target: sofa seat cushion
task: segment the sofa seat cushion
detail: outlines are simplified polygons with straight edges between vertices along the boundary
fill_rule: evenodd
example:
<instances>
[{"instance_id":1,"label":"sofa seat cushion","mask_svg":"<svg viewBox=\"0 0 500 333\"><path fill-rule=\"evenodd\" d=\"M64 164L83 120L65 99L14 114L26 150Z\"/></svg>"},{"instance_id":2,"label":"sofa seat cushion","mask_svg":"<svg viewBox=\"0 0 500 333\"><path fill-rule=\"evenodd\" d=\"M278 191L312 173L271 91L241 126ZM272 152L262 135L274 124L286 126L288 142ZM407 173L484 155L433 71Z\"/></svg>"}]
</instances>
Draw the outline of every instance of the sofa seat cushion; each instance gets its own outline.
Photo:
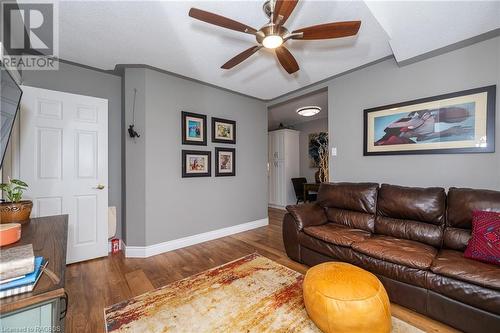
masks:
<instances>
[{"instance_id":1,"label":"sofa seat cushion","mask_svg":"<svg viewBox=\"0 0 500 333\"><path fill-rule=\"evenodd\" d=\"M362 241L371 236L369 232L358 229L353 229L340 224L332 223L328 223L323 225L317 226L313 226L304 228L305 233L311 236L333 244L341 246L350 247L352 243Z\"/></svg>"},{"instance_id":2,"label":"sofa seat cushion","mask_svg":"<svg viewBox=\"0 0 500 333\"><path fill-rule=\"evenodd\" d=\"M434 247L414 241L396 238L388 236L381 236L377 235L359 242L356 242L351 245L353 249L359 252L372 257L413 268L425 270L431 266L433 260L437 253L437 251Z\"/></svg>"},{"instance_id":3,"label":"sofa seat cushion","mask_svg":"<svg viewBox=\"0 0 500 333\"><path fill-rule=\"evenodd\" d=\"M339 246L332 243L326 242L317 238L310 236L302 231L298 235L298 240L302 250L302 248L306 248L327 256L334 260L338 260L351 263L353 264L357 264L354 257L354 252L350 247Z\"/></svg>"},{"instance_id":4,"label":"sofa seat cushion","mask_svg":"<svg viewBox=\"0 0 500 333\"><path fill-rule=\"evenodd\" d=\"M485 288L476 284L469 283L464 281L431 272L427 272L426 278L427 280L427 288L444 296L463 303L495 314L500 315L500 291L489 288Z\"/></svg>"},{"instance_id":5,"label":"sofa seat cushion","mask_svg":"<svg viewBox=\"0 0 500 333\"><path fill-rule=\"evenodd\" d=\"M463 252L451 250L441 250L433 261L431 267L431 271L437 274L445 276L477 285L487 288L500 290L500 267L492 264L485 263L463 257Z\"/></svg>"}]
</instances>

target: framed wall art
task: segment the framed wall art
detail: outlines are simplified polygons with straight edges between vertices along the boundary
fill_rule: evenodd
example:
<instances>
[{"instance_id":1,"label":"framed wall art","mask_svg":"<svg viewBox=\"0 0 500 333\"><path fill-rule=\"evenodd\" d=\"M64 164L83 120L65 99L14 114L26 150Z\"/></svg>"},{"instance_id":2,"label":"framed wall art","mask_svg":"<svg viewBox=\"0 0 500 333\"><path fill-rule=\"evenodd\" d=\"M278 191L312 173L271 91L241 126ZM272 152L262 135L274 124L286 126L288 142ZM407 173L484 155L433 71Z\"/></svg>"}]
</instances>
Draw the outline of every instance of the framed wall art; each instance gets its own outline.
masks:
<instances>
[{"instance_id":1,"label":"framed wall art","mask_svg":"<svg viewBox=\"0 0 500 333\"><path fill-rule=\"evenodd\" d=\"M206 127L207 119L206 115L199 114L182 111L181 115L182 137L182 144L193 145L207 145L207 132Z\"/></svg>"},{"instance_id":2,"label":"framed wall art","mask_svg":"<svg viewBox=\"0 0 500 333\"><path fill-rule=\"evenodd\" d=\"M495 104L496 86L484 87L405 102L368 109L364 110L364 155L434 154L457 153L479 153L494 152L495 110Z\"/></svg>"},{"instance_id":3,"label":"framed wall art","mask_svg":"<svg viewBox=\"0 0 500 333\"><path fill-rule=\"evenodd\" d=\"M182 150L182 178L191 177L211 177L211 151Z\"/></svg>"},{"instance_id":4,"label":"framed wall art","mask_svg":"<svg viewBox=\"0 0 500 333\"><path fill-rule=\"evenodd\" d=\"M226 176L235 176L236 161L235 160L236 156L235 155L235 148L226 148L216 147L215 150L216 166L215 177Z\"/></svg>"},{"instance_id":5,"label":"framed wall art","mask_svg":"<svg viewBox=\"0 0 500 333\"><path fill-rule=\"evenodd\" d=\"M212 142L221 143L236 144L236 123L235 121L219 118L212 117Z\"/></svg>"}]
</instances>

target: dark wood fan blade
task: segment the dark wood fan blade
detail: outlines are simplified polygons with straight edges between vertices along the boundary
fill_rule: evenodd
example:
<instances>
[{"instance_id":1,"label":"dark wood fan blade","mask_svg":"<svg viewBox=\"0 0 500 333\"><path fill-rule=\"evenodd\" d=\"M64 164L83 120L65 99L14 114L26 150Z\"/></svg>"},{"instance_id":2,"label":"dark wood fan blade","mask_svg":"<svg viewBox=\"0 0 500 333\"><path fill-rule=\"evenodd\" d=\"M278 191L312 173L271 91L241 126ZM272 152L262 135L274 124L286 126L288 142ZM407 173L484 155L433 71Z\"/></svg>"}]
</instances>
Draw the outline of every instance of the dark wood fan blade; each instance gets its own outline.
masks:
<instances>
[{"instance_id":1,"label":"dark wood fan blade","mask_svg":"<svg viewBox=\"0 0 500 333\"><path fill-rule=\"evenodd\" d=\"M288 49L283 46L281 46L275 49L275 51L278 59L283 68L290 74L294 73L299 70L299 66L297 62L293 56L289 51Z\"/></svg>"},{"instance_id":2,"label":"dark wood fan blade","mask_svg":"<svg viewBox=\"0 0 500 333\"><path fill-rule=\"evenodd\" d=\"M228 18L212 13L195 8L191 8L189 12L189 16L196 19L215 25L229 29L239 31L244 33L253 34L257 32L254 28Z\"/></svg>"},{"instance_id":3,"label":"dark wood fan blade","mask_svg":"<svg viewBox=\"0 0 500 333\"><path fill-rule=\"evenodd\" d=\"M285 22L289 17L293 11L297 4L298 0L277 0L275 4L275 6L273 16L273 22L277 22L280 24L278 25L283 25ZM283 18L278 22L279 15Z\"/></svg>"},{"instance_id":4,"label":"dark wood fan blade","mask_svg":"<svg viewBox=\"0 0 500 333\"><path fill-rule=\"evenodd\" d=\"M220 67L223 69L229 69L237 65L246 59L259 50L262 46L254 46L242 52L231 59L223 65Z\"/></svg>"},{"instance_id":5,"label":"dark wood fan blade","mask_svg":"<svg viewBox=\"0 0 500 333\"><path fill-rule=\"evenodd\" d=\"M344 22L340 22L330 23L312 26L296 30L292 32L293 34L298 33L303 33L303 36L293 36L290 38L295 39L310 40L327 39L345 37L355 35L358 33L361 23L361 21L348 21Z\"/></svg>"}]
</instances>

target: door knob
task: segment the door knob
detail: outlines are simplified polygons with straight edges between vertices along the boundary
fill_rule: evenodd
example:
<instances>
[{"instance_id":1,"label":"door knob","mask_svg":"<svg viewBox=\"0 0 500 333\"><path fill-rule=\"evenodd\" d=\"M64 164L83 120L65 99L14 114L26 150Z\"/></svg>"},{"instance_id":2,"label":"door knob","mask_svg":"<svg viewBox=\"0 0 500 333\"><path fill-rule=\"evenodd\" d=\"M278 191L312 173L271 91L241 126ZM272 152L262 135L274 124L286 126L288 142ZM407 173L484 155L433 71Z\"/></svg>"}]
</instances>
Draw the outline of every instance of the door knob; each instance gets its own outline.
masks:
<instances>
[{"instance_id":1,"label":"door knob","mask_svg":"<svg viewBox=\"0 0 500 333\"><path fill-rule=\"evenodd\" d=\"M99 184L93 189L102 190L105 188L105 185Z\"/></svg>"}]
</instances>

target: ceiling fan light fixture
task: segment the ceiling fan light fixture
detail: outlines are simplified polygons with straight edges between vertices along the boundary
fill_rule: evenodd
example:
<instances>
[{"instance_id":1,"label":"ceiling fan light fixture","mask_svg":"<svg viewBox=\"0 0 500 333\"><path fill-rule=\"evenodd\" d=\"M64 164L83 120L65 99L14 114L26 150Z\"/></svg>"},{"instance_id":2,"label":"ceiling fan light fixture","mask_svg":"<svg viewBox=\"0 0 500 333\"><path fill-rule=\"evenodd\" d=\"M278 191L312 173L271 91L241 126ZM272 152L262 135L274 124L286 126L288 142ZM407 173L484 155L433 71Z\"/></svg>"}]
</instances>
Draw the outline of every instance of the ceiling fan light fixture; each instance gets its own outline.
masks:
<instances>
[{"instance_id":1,"label":"ceiling fan light fixture","mask_svg":"<svg viewBox=\"0 0 500 333\"><path fill-rule=\"evenodd\" d=\"M296 110L297 113L302 116L307 117L313 116L317 114L321 111L321 107L317 106L304 106L306 107L302 107Z\"/></svg>"},{"instance_id":2,"label":"ceiling fan light fixture","mask_svg":"<svg viewBox=\"0 0 500 333\"><path fill-rule=\"evenodd\" d=\"M283 44L291 39L296 40L316 40L333 39L357 35L361 25L361 21L349 21L325 23L306 27L289 31L284 25L296 7L299 0L264 0L265 2L263 9L269 21L259 29L257 29L229 18L210 12L195 8L190 8L189 12L189 16L200 21L224 28L256 36L255 37L257 44L241 52L220 67L227 70L232 68L244 61L261 49L265 48L273 50L276 57L279 63L284 70L290 74L296 73L300 68L296 60L292 54Z\"/></svg>"},{"instance_id":3,"label":"ceiling fan light fixture","mask_svg":"<svg viewBox=\"0 0 500 333\"><path fill-rule=\"evenodd\" d=\"M262 45L266 48L273 49L278 47L282 45L283 43L283 39L281 36L277 35L267 35L262 41Z\"/></svg>"}]
</instances>

